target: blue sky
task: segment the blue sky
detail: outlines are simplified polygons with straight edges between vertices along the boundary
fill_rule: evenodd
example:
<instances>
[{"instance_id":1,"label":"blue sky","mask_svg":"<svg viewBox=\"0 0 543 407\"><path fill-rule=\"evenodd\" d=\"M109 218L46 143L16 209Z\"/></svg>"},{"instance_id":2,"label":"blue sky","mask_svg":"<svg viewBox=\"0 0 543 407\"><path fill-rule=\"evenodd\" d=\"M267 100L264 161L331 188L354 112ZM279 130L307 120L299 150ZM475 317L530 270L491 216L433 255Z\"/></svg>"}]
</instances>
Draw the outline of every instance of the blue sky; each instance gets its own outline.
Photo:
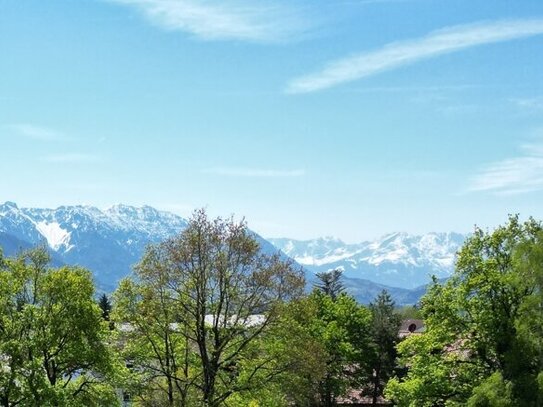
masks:
<instances>
[{"instance_id":1,"label":"blue sky","mask_svg":"<svg viewBox=\"0 0 543 407\"><path fill-rule=\"evenodd\" d=\"M390 232L470 231L475 223L488 228L504 222L509 212L543 219L543 2L488 0L266 0L0 0L0 200L12 200L23 206L53 207L81 203L104 207L117 203L147 204L187 216L195 208L205 206L212 215L244 215L250 226L265 236L303 238L333 235L350 242L371 238Z\"/></svg>"}]
</instances>

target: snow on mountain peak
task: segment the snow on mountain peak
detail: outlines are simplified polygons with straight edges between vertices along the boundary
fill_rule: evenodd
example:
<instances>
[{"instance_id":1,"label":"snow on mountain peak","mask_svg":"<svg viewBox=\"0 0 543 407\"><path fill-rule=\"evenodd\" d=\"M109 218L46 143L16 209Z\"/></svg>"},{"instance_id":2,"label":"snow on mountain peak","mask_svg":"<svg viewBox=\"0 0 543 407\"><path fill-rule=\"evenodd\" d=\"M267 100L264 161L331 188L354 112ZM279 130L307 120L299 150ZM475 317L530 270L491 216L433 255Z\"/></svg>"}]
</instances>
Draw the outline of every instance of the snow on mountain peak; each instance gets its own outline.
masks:
<instances>
[{"instance_id":1,"label":"snow on mountain peak","mask_svg":"<svg viewBox=\"0 0 543 407\"><path fill-rule=\"evenodd\" d=\"M13 203L7 202L0 206L0 229L31 243L36 243L40 240L45 239L53 250L57 251L61 250L67 251L72 248L70 241L74 237L74 233L78 235L89 233L102 236L120 235L129 235L127 239L119 237L118 239L123 241L130 239L147 243L164 239L177 233L186 226L186 221L179 216L166 212L161 212L149 206L137 207L120 204L105 210L101 210L95 207L83 205L69 206L61 206L56 209L24 208L19 208Z\"/></svg>"},{"instance_id":2,"label":"snow on mountain peak","mask_svg":"<svg viewBox=\"0 0 543 407\"><path fill-rule=\"evenodd\" d=\"M334 268L344 268L346 277L365 278L395 286L402 286L422 284L428 281L429 275L434 274L440 277L448 276L452 272L457 252L463 243L465 236L453 233L430 233L423 235L413 235L403 232L398 232L385 235L378 239L354 244L347 244L338 239L323 238L304 241L300 241L288 239L269 239L271 243L301 264L316 272L324 271Z\"/></svg>"},{"instance_id":3,"label":"snow on mountain peak","mask_svg":"<svg viewBox=\"0 0 543 407\"><path fill-rule=\"evenodd\" d=\"M19 208L10 202L0 205L0 232L16 239L28 248L46 241L55 259L60 262L70 264L77 264L91 269L100 283L110 288L114 287L116 281L130 272L133 265L138 262L149 244L160 242L179 233L186 227L187 223L182 217L166 212L162 212L148 206L138 207L120 205L104 210L91 206L82 205L72 206L61 206L55 209L31 208Z\"/></svg>"},{"instance_id":4,"label":"snow on mountain peak","mask_svg":"<svg viewBox=\"0 0 543 407\"><path fill-rule=\"evenodd\" d=\"M67 252L69 250L74 246L69 244L70 240L71 233L66 230L62 228L58 222L54 222L48 223L45 221L41 221L36 223L36 228L40 233L47 241L49 245L53 250L58 251L64 245Z\"/></svg>"}]
</instances>

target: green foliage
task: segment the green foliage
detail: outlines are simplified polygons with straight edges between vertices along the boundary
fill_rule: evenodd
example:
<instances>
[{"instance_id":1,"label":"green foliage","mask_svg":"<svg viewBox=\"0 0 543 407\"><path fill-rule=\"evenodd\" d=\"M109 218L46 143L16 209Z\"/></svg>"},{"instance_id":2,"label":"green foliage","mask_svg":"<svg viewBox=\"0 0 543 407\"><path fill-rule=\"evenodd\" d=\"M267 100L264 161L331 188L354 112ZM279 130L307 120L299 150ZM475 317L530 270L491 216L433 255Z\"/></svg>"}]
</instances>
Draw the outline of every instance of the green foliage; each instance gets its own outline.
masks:
<instances>
[{"instance_id":1,"label":"green foliage","mask_svg":"<svg viewBox=\"0 0 543 407\"><path fill-rule=\"evenodd\" d=\"M312 320L308 321L313 337L319 341L324 351L323 355L326 365L324 377L319 381L319 393L322 405L327 406L334 405L337 397L343 395L349 387L360 387L366 380L367 366L370 355L370 337L371 313L367 308L357 304L353 297L343 293L335 298L316 289L307 300L315 303L316 315Z\"/></svg>"},{"instance_id":2,"label":"green foliage","mask_svg":"<svg viewBox=\"0 0 543 407\"><path fill-rule=\"evenodd\" d=\"M444 406L534 406L543 405L543 226L534 220L522 223L512 216L507 224L488 234L478 228L460 251L455 273L446 284L432 283L419 308L396 309L389 295L383 291L368 308L360 305L342 290L339 271L319 275L322 284L310 294L303 296L303 273L278 257L261 254L258 244L243 222L219 219L209 220L204 211L197 211L184 233L163 243L149 247L133 278L123 279L114 295L114 310L107 295L94 302L94 287L90 272L78 267L50 268L46 249L36 249L11 260L0 257L0 406L117 406L120 388L133 396L134 406L218 406L288 407L332 406L350 389L360 389L376 401L388 379L384 395L400 406L425 407ZM402 317L423 317L427 332L410 336L398 344L398 330ZM392 378L399 362L407 373Z\"/></svg>"},{"instance_id":3,"label":"green foliage","mask_svg":"<svg viewBox=\"0 0 543 407\"><path fill-rule=\"evenodd\" d=\"M392 299L386 290L383 290L369 306L372 318L371 323L371 340L372 346L371 359L368 365L368 375L372 384L368 383L368 394L372 396L373 405L375 405L378 397L383 395L384 387L386 383L392 376L396 367L396 359L397 355L396 346L399 340L398 333L401 323L401 318L395 311L395 305Z\"/></svg>"},{"instance_id":4,"label":"green foliage","mask_svg":"<svg viewBox=\"0 0 543 407\"><path fill-rule=\"evenodd\" d=\"M398 346L402 361L409 369L406 379L392 379L387 386L386 395L401 405L437 405L450 406L471 403L484 403L485 397L489 400L504 396L497 388L506 388L511 405L535 406L541 400L536 379L542 370L542 339L543 318L542 314L543 244L541 224L531 219L521 224L516 216L511 216L507 225L499 227L490 234L478 229L459 252L455 274L445 285L433 284L421 304L427 330L425 334L409 338Z\"/></svg>"},{"instance_id":5,"label":"green foliage","mask_svg":"<svg viewBox=\"0 0 543 407\"><path fill-rule=\"evenodd\" d=\"M204 210L195 212L186 229L178 236L149 248L136 270L136 278L123 281L115 294L114 318L119 326L128 323L130 328L122 333L125 357L134 362L135 382L143 384L132 388L142 405L195 405L216 406L223 405L226 401L239 402L266 392L291 361L283 359L277 349L286 348L284 340L276 340L267 334L280 324L282 304L288 300L297 298L302 294L304 285L303 272L275 255L271 256L261 253L258 243L245 224L221 219L209 220Z\"/></svg>"},{"instance_id":6,"label":"green foliage","mask_svg":"<svg viewBox=\"0 0 543 407\"><path fill-rule=\"evenodd\" d=\"M323 342L315 336L314 323L318 316L318 305L307 296L284 305L281 309L279 323L268 334L265 339L273 348L274 356L285 369L279 375L274 386L274 393L287 403L275 405L315 406L319 403L319 384L326 372L326 352ZM266 405L262 399L258 399L261 405Z\"/></svg>"},{"instance_id":7,"label":"green foliage","mask_svg":"<svg viewBox=\"0 0 543 407\"><path fill-rule=\"evenodd\" d=\"M116 395L108 380L113 378L115 362L107 347L108 332L102 320L99 309L93 299L94 288L90 272L77 267L49 268L49 257L45 249L41 248L24 253L15 260L1 259L0 279L0 403L4 405L37 406L87 406L116 405Z\"/></svg>"},{"instance_id":8,"label":"green foliage","mask_svg":"<svg viewBox=\"0 0 543 407\"><path fill-rule=\"evenodd\" d=\"M469 407L506 407L514 405L512 397L512 383L504 381L501 372L496 371L481 383L480 385L473 389L473 394L469 399L467 405Z\"/></svg>"},{"instance_id":9,"label":"green foliage","mask_svg":"<svg viewBox=\"0 0 543 407\"><path fill-rule=\"evenodd\" d=\"M119 352L131 367L132 374L127 377L124 389L144 405L169 405L186 403L189 394L188 390L194 355L187 346L187 340L178 329L178 313L173 302L168 296L164 282L159 276L154 282L147 280L137 283L129 279L122 280L114 296L115 300L115 307L112 317L116 322L118 337L117 344Z\"/></svg>"}]
</instances>

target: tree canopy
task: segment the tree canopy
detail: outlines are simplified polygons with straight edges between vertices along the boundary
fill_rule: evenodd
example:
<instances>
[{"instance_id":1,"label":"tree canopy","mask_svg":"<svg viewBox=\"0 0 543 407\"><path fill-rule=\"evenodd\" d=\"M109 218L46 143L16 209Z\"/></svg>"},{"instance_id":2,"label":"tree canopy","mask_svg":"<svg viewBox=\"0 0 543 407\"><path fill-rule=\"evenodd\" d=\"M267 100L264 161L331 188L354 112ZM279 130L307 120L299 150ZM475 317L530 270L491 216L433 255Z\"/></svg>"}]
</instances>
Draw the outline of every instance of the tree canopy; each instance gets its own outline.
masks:
<instances>
[{"instance_id":1,"label":"tree canopy","mask_svg":"<svg viewBox=\"0 0 543 407\"><path fill-rule=\"evenodd\" d=\"M398 346L403 363L410 369L405 379L394 379L389 382L386 394L401 406L458 406L462 405L483 406L497 405L493 400L501 399L507 405L537 406L542 403L542 349L541 345L542 331L543 229L541 224L532 219L522 223L513 215L507 224L487 233L478 227L459 252L455 273L444 286L435 282L422 301L422 311L427 327L425 334L410 337Z\"/></svg>"},{"instance_id":2,"label":"tree canopy","mask_svg":"<svg viewBox=\"0 0 543 407\"><path fill-rule=\"evenodd\" d=\"M417 307L397 309L389 294L383 290L368 307L359 303L342 287L340 270L319 274L320 283L310 292L305 292L304 271L279 254L263 253L254 234L241 222L231 219L209 219L203 210L195 212L184 232L163 242L149 246L133 275L121 281L111 299L105 294L97 298L90 271L76 266L51 267L46 248L37 248L8 259L0 255L0 405L29 407L116 406L125 398L135 406L270 407L332 407L349 397L369 397L375 406L383 395L399 406L424 407L539 406L543 404L543 224L532 219L521 223L517 216L510 216L508 223L490 232L477 228L458 253L455 272L445 284L435 280ZM426 329L400 340L398 332L402 316L424 318Z\"/></svg>"},{"instance_id":3,"label":"tree canopy","mask_svg":"<svg viewBox=\"0 0 543 407\"><path fill-rule=\"evenodd\" d=\"M17 259L0 259L0 403L4 406L79 406L117 405L117 397L109 380L114 374L115 362L107 344L108 331L101 317L101 312L94 300L94 287L90 272L78 267L51 268L49 255L43 247L23 253Z\"/></svg>"},{"instance_id":4,"label":"tree canopy","mask_svg":"<svg viewBox=\"0 0 543 407\"><path fill-rule=\"evenodd\" d=\"M291 262L282 260L279 255L262 254L258 243L244 222L236 222L232 219L209 219L203 209L194 214L185 230L179 235L155 246L150 246L136 270L136 279L124 280L115 296L117 320L121 323L131 323L134 329L127 336L136 337L141 349L147 348L152 361L143 361L139 366L147 376L157 378L156 389L163 388L159 381L164 380L169 405L193 405L198 402L206 406L219 406L236 393L248 392L274 378L283 368L276 361L274 356L254 346L278 321L282 302L302 296L305 279L302 270L295 268Z\"/></svg>"}]
</instances>

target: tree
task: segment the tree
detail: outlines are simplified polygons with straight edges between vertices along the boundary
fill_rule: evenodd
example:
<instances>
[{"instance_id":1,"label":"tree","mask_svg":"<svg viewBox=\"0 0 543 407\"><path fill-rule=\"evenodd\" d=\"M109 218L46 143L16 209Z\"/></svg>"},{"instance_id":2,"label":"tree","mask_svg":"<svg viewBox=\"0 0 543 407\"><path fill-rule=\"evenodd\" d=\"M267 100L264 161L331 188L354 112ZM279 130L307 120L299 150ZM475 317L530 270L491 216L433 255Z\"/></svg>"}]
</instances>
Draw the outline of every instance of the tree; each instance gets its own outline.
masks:
<instances>
[{"instance_id":1,"label":"tree","mask_svg":"<svg viewBox=\"0 0 543 407\"><path fill-rule=\"evenodd\" d=\"M98 303L99 306L102 312L102 317L105 321L109 321L110 313L112 309L112 306L110 301L108 297L104 292L100 297Z\"/></svg>"},{"instance_id":2,"label":"tree","mask_svg":"<svg viewBox=\"0 0 543 407\"><path fill-rule=\"evenodd\" d=\"M334 298L319 290L314 290L308 299L315 303L316 315L310 322L310 327L312 334L320 343L324 350L323 357L326 363L326 370L318 385L320 400L320 405L327 407L334 406L338 397L344 395L349 388L357 388L367 381L367 366L371 347L370 338L371 314L367 308L358 304L354 298L344 293Z\"/></svg>"},{"instance_id":3,"label":"tree","mask_svg":"<svg viewBox=\"0 0 543 407\"><path fill-rule=\"evenodd\" d=\"M484 405L482 394L489 392L487 400L503 396L506 388L513 405L535 406L541 396L537 379L541 372L541 284L543 280L542 225L532 219L520 224L517 216L511 216L508 223L487 234L478 227L459 252L455 273L444 286L435 281L422 301L422 311L426 324L426 333L419 336L412 336L398 346L401 357L409 370L405 380L393 379L387 385L386 394L400 405L434 406L441 405Z\"/></svg>"},{"instance_id":4,"label":"tree","mask_svg":"<svg viewBox=\"0 0 543 407\"><path fill-rule=\"evenodd\" d=\"M108 332L101 318L99 309L93 299L94 288L90 272L78 267L64 267L57 269L49 267L49 255L43 247L22 253L17 259L0 259L0 403L5 406L82 406L117 405L113 384L108 381L115 373L115 361L107 346Z\"/></svg>"},{"instance_id":5,"label":"tree","mask_svg":"<svg viewBox=\"0 0 543 407\"><path fill-rule=\"evenodd\" d=\"M316 274L320 282L314 285L315 287L331 297L332 299L336 299L336 297L344 291L344 287L341 281L342 270L338 269L336 269L326 272L321 272Z\"/></svg>"},{"instance_id":6,"label":"tree","mask_svg":"<svg viewBox=\"0 0 543 407\"><path fill-rule=\"evenodd\" d=\"M133 397L139 399L145 406L176 405L187 406L188 392L191 381L189 374L190 361L188 339L180 334L178 323L178 313L161 273L158 270L155 276L146 278L142 275L138 282L128 279L123 280L115 293L115 306L112 317L119 329L119 350L132 369L132 378L128 382L125 391Z\"/></svg>"},{"instance_id":7,"label":"tree","mask_svg":"<svg viewBox=\"0 0 543 407\"><path fill-rule=\"evenodd\" d=\"M518 281L532 291L523 300L519 308L520 316L517 320L515 326L520 350L523 354L524 358L513 360L517 368L510 373L516 378L517 388L512 388L518 392L532 396L537 406L543 405L543 232L537 232L520 244L514 254L514 263L519 273ZM521 382L522 386L517 385Z\"/></svg>"},{"instance_id":8,"label":"tree","mask_svg":"<svg viewBox=\"0 0 543 407\"><path fill-rule=\"evenodd\" d=\"M293 406L306 407L317 406L321 401L320 393L322 381L326 374L328 367L328 354L325 348L326 344L323 337L316 332L322 332L322 324L320 318L319 304L315 300L313 296L306 296L298 300L290 302L283 307L279 322L275 328L269 332L266 338L274 343L276 358L286 369L278 378L277 383L278 393L284 395L285 406Z\"/></svg>"},{"instance_id":9,"label":"tree","mask_svg":"<svg viewBox=\"0 0 543 407\"><path fill-rule=\"evenodd\" d=\"M294 268L291 262L282 260L278 255L267 255L261 252L257 241L244 222L220 219L209 220L203 209L194 213L182 234L149 248L136 269L136 281L124 281L116 297L117 314L121 319L117 322L131 322L142 335L141 339L151 347L156 358L176 365L175 374L184 366L188 367L177 382L186 385L190 394L200 402L207 406L219 406L237 393L248 392L274 378L283 367L276 365L273 357L264 352L260 353L253 347L279 320L279 310L282 303L303 294L304 279L302 270ZM155 337L163 338L161 346L156 346ZM173 353L177 346L183 351ZM161 368L166 379L165 368ZM258 363L253 362L256 354ZM147 335L144 331L154 331Z\"/></svg>"},{"instance_id":10,"label":"tree","mask_svg":"<svg viewBox=\"0 0 543 407\"><path fill-rule=\"evenodd\" d=\"M395 311L395 304L386 290L383 290L369 306L372 315L371 330L371 338L373 346L372 362L368 365L371 369L371 387L372 405L377 405L378 397L383 395L384 387L386 383L393 375L395 369L397 356L396 347L399 340L398 333L401 323L401 318Z\"/></svg>"},{"instance_id":11,"label":"tree","mask_svg":"<svg viewBox=\"0 0 543 407\"><path fill-rule=\"evenodd\" d=\"M273 361L276 376L246 392L237 393L228 399L225 405L239 407L253 406L266 407L286 407L290 406L309 407L320 405L319 384L326 371L326 353L320 341L315 337L311 328L311 322L316 315L315 303L305 297L284 304L279 311L279 318L276 324L256 341L250 345L252 354L251 359L247 358L245 364L254 365L260 363L265 357ZM240 375L250 370L245 367L240 366Z\"/></svg>"}]
</instances>

